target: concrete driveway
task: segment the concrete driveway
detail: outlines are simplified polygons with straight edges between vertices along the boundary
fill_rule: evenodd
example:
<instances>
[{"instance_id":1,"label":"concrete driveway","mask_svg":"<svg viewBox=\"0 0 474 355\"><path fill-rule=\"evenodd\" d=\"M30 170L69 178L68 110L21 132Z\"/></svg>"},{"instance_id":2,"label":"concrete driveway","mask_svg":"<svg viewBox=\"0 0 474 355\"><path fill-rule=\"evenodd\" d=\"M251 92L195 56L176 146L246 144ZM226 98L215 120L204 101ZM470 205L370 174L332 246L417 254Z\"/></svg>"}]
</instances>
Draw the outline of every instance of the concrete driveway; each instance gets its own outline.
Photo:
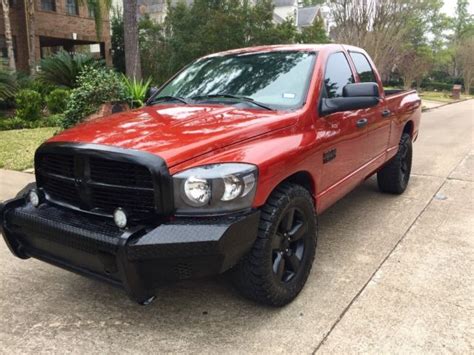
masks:
<instances>
[{"instance_id":1,"label":"concrete driveway","mask_svg":"<svg viewBox=\"0 0 474 355\"><path fill-rule=\"evenodd\" d=\"M22 261L11 256L4 244L0 242L0 353L148 353L152 352L217 353L343 353L366 352L377 354L390 352L403 353L435 352L474 353L474 347L474 201L474 166L473 141L474 100L444 107L424 114L420 137L415 146L414 174L408 191L401 197L379 194L373 178L321 216L319 246L313 270L305 289L295 302L283 309L265 308L244 300L234 292L225 277L177 284L162 289L154 303L146 308L130 302L122 291L34 260ZM30 176L0 172L0 198L13 195Z\"/></svg>"}]
</instances>

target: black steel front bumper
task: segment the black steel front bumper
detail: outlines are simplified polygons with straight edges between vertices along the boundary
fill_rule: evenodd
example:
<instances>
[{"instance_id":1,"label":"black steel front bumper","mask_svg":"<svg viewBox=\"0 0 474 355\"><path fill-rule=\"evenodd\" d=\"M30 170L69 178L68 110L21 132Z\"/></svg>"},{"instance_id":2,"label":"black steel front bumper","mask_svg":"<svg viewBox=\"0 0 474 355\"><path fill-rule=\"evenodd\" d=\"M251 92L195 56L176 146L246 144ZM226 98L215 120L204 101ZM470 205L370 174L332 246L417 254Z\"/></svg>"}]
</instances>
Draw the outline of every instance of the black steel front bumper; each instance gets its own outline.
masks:
<instances>
[{"instance_id":1,"label":"black steel front bumper","mask_svg":"<svg viewBox=\"0 0 474 355\"><path fill-rule=\"evenodd\" d=\"M112 283L125 289L131 298L141 303L151 298L156 288L162 284L170 281L201 277L221 273L234 266L243 255L249 251L256 238L259 219L259 211L212 219L193 218L187 219L179 219L154 227L138 226L125 230L118 229L110 218L94 216L44 203L38 208L34 208L21 197L0 205L0 229L8 246L13 254L22 259L33 257L77 273Z\"/></svg>"}]
</instances>

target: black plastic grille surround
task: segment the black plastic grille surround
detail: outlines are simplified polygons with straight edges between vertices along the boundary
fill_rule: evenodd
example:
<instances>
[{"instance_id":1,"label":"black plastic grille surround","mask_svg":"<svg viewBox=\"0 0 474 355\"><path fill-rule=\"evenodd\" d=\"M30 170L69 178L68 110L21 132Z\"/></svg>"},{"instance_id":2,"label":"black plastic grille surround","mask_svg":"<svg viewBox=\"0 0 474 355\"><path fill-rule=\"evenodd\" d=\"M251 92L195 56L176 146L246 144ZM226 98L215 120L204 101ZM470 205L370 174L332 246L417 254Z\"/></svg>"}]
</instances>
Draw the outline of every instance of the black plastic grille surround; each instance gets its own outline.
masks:
<instances>
[{"instance_id":1,"label":"black plastic grille surround","mask_svg":"<svg viewBox=\"0 0 474 355\"><path fill-rule=\"evenodd\" d=\"M69 147L65 149L48 147L48 149L39 149L36 154L35 161L38 187L42 187L50 201L78 209L104 215L112 215L114 210L119 207L125 209L131 218L135 220L148 218L152 215L166 213L170 208L162 198L161 194L163 177L148 166L140 163L140 158L135 155L117 153L111 151L109 155L104 149L98 152L87 149L83 150ZM160 161L164 165L161 159L157 157Z\"/></svg>"}]
</instances>

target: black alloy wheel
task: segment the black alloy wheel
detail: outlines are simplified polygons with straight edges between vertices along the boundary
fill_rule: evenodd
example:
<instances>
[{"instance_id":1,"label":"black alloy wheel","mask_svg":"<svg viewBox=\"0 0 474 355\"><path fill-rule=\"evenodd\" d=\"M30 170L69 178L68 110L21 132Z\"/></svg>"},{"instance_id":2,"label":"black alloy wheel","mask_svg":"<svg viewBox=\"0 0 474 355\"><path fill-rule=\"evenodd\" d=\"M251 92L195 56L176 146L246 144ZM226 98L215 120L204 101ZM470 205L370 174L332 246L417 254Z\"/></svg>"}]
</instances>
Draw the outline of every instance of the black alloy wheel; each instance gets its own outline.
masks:
<instances>
[{"instance_id":1,"label":"black alloy wheel","mask_svg":"<svg viewBox=\"0 0 474 355\"><path fill-rule=\"evenodd\" d=\"M301 210L294 206L286 211L282 218L272 243L272 249L273 271L277 279L282 282L290 282L297 274L301 270L300 266L305 252L305 241L303 237L308 231L308 225Z\"/></svg>"},{"instance_id":2,"label":"black alloy wheel","mask_svg":"<svg viewBox=\"0 0 474 355\"><path fill-rule=\"evenodd\" d=\"M279 307L286 305L296 298L305 284L311 270L315 254L317 239L317 217L315 211L314 200L309 191L302 186L290 183L285 183L276 188L262 208L257 238L252 248L233 270L233 281L238 290L246 297L263 304Z\"/></svg>"},{"instance_id":3,"label":"black alloy wheel","mask_svg":"<svg viewBox=\"0 0 474 355\"><path fill-rule=\"evenodd\" d=\"M395 194L402 194L408 186L411 173L413 152L412 139L408 133L404 133L401 138L398 152L377 174L377 178L379 189L383 192Z\"/></svg>"}]
</instances>

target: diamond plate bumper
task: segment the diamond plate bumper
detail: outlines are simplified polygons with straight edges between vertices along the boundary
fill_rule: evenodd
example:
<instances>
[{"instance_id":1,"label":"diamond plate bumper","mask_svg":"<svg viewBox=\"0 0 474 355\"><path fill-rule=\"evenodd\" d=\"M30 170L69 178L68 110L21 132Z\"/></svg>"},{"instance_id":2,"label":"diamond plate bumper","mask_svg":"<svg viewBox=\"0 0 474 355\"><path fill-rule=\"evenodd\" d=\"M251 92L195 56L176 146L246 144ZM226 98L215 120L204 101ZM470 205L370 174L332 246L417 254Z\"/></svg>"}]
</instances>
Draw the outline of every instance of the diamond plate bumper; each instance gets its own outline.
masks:
<instances>
[{"instance_id":1,"label":"diamond plate bumper","mask_svg":"<svg viewBox=\"0 0 474 355\"><path fill-rule=\"evenodd\" d=\"M256 239L259 220L259 211L217 218L197 218L177 219L171 222L155 226L138 226L125 230L121 230L115 226L110 218L94 216L44 203L38 208L33 207L23 198L17 198L0 205L0 229L8 246L13 254L22 259L32 257L80 274L108 282L125 289L133 300L142 303L151 298L157 287L166 282L191 278L197 278L222 273L234 266L251 247Z\"/></svg>"}]
</instances>

